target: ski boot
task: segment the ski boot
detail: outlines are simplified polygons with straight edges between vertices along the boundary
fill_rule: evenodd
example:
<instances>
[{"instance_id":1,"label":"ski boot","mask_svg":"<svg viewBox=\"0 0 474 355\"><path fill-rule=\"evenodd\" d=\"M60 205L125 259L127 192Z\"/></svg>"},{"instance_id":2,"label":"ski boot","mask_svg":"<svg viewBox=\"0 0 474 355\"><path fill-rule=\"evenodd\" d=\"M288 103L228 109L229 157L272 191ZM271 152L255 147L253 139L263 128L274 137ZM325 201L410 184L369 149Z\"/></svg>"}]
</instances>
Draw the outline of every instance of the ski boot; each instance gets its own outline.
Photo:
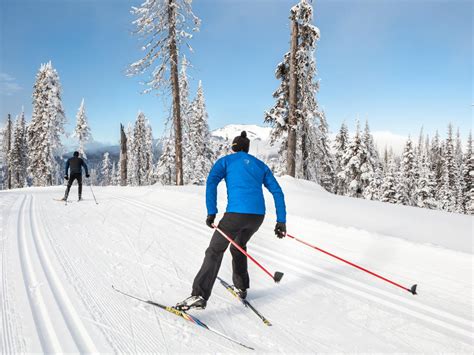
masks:
<instances>
[{"instance_id":1,"label":"ski boot","mask_svg":"<svg viewBox=\"0 0 474 355\"><path fill-rule=\"evenodd\" d=\"M82 197L80 195L78 198L78 202L82 201Z\"/></svg>"},{"instance_id":2,"label":"ski boot","mask_svg":"<svg viewBox=\"0 0 474 355\"><path fill-rule=\"evenodd\" d=\"M240 289L234 286L232 286L234 290L239 296L242 299L246 299L247 295L247 290L245 289Z\"/></svg>"},{"instance_id":3,"label":"ski boot","mask_svg":"<svg viewBox=\"0 0 474 355\"><path fill-rule=\"evenodd\" d=\"M182 311L194 310L194 309L198 310L202 310L206 308L207 302L203 297L199 296L190 296L183 301L176 304L175 309Z\"/></svg>"}]
</instances>

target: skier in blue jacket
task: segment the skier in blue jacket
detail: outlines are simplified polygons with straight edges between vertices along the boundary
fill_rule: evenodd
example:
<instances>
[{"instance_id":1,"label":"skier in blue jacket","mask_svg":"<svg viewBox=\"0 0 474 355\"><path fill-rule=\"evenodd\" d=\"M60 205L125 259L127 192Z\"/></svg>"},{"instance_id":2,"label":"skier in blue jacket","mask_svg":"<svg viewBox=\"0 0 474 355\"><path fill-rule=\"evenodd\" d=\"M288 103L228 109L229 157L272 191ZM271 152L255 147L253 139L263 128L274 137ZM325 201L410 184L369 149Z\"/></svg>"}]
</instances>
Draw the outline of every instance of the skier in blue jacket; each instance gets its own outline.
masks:
<instances>
[{"instance_id":1,"label":"skier in blue jacket","mask_svg":"<svg viewBox=\"0 0 474 355\"><path fill-rule=\"evenodd\" d=\"M277 216L277 222L274 230L277 237L282 239L286 234L286 211L283 191L277 181L266 164L248 153L250 142L244 130L240 136L235 137L232 144L232 149L235 153L226 156L218 160L212 168L207 179L206 187L207 225L212 228L217 214L217 187L221 180L225 180L227 188L227 210L217 226L245 250L247 243L263 222L265 213L265 204L262 188L262 184L273 194ZM177 309L183 310L196 309L204 309L211 294L221 263L224 253L230 243L216 230L205 253L205 257L201 268L193 281L192 295L176 305ZM230 251L232 255L233 277L234 288L241 298L246 298L249 285L249 277L247 265L247 257L231 244Z\"/></svg>"}]
</instances>

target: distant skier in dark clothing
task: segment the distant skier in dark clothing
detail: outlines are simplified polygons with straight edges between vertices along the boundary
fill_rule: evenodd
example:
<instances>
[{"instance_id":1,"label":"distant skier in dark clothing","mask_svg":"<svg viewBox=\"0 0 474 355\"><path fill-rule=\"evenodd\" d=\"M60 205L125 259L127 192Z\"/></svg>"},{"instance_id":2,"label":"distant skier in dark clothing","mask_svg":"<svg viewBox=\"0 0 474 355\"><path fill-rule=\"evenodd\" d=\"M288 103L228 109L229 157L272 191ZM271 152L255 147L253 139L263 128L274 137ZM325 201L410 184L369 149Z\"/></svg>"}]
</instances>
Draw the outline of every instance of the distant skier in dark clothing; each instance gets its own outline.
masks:
<instances>
[{"instance_id":1,"label":"distant skier in dark clothing","mask_svg":"<svg viewBox=\"0 0 474 355\"><path fill-rule=\"evenodd\" d=\"M217 211L217 186L223 178L226 182L228 202L226 212L217 226L245 250L247 243L263 222L265 213L265 206L262 188L262 184L272 193L276 207L277 219L275 230L276 237L283 238L286 234L286 211L283 192L271 171L263 162L248 153L250 142L244 130L240 136L235 137L232 144L232 149L235 153L226 156L218 160L211 169L206 184L206 202L208 214L206 224L213 229ZM177 309L183 310L196 309L204 309L211 294L222 261L223 255L230 242L216 230L205 253L205 257L201 268L193 281L192 295L176 305ZM234 288L241 298L246 298L249 285L249 277L247 265L247 257L231 244L230 251L232 255L233 278Z\"/></svg>"},{"instance_id":2,"label":"distant skier in dark clothing","mask_svg":"<svg viewBox=\"0 0 474 355\"><path fill-rule=\"evenodd\" d=\"M67 160L65 168L65 174L64 178L69 181L68 182L66 190L65 195L62 200L67 200L70 190L70 189L75 179L78 183L78 201L82 200L82 168L84 168L86 174L86 178L89 178L88 168L86 164L83 159L79 157L79 152L75 151L72 157ZM70 176L68 176L68 170L70 170Z\"/></svg>"}]
</instances>

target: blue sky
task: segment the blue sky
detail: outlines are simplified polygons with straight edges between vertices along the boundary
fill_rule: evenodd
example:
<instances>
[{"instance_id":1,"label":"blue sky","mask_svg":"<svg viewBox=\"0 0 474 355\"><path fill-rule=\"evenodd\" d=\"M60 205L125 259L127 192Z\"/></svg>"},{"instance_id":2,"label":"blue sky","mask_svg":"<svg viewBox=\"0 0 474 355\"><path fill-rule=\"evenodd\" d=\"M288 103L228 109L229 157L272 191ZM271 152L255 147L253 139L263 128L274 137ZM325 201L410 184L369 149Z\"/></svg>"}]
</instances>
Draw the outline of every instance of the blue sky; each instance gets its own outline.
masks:
<instances>
[{"instance_id":1,"label":"blue sky","mask_svg":"<svg viewBox=\"0 0 474 355\"><path fill-rule=\"evenodd\" d=\"M331 131L336 131L344 119L352 125L355 118L368 119L373 130L387 130L399 135L417 134L422 125L429 134L437 129L444 133L449 121L466 133L472 127L473 77L472 67L473 29L472 24L473 3L468 0L437 1L417 0L320 0L314 2L315 22L322 32L316 55L321 85L318 101L326 112ZM135 119L138 110L143 110L152 123L155 136L161 135L169 109L169 99L155 94L141 95L140 78L127 78L124 73L128 64L141 56L139 40L131 35L133 17L129 12L131 5L139 5L141 1L105 0L0 0L0 116L3 121L7 113L17 114L24 104L27 117L31 115L31 97L35 76L40 64L51 60L60 75L63 91L63 101L69 121L68 130L72 130L77 110L83 97L94 138L99 141L115 143L119 138L118 125ZM274 76L275 67L289 47L289 9L297 0L194 0L194 11L202 20L202 28L191 42L195 52L188 56L193 65L191 85L195 88L200 78L203 82L211 129L233 123L263 124L263 112L274 104L272 93L279 86Z\"/></svg>"}]
</instances>

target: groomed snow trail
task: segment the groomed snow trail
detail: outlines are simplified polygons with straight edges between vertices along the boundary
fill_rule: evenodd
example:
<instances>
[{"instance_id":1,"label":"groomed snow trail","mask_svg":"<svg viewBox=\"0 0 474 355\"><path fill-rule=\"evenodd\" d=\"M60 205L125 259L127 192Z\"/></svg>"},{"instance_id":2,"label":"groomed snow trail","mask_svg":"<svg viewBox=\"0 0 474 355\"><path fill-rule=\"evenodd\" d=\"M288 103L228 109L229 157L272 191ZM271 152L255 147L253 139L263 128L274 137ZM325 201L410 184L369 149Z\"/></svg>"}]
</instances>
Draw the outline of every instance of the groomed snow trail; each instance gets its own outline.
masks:
<instances>
[{"instance_id":1,"label":"groomed snow trail","mask_svg":"<svg viewBox=\"0 0 474 355\"><path fill-rule=\"evenodd\" d=\"M65 205L52 199L63 194L63 188L32 188L0 193L0 232L2 324L0 353L42 352L61 353L69 352L160 353L192 352L197 353L234 353L251 352L159 309L127 298L113 291L111 285L144 298L171 305L189 295L193 278L199 268L212 232L205 224L204 190L201 186L179 188L154 186L137 188L93 188L100 205L95 205L89 190L84 189L86 200ZM310 206L289 209L288 224L290 232L336 254L367 267L404 285L419 284L419 295L413 296L289 239L279 240L273 236L274 217L271 199L266 201L269 210L264 224L248 245L248 251L270 270L285 272L281 284L275 284L250 262L251 287L248 298L275 326L267 328L250 312L233 299L224 288L216 284L206 310L192 313L217 330L256 349L258 353L373 352L473 352L472 286L472 254L410 241L409 234L396 238L341 224L328 223L307 211ZM227 252L219 275L231 283L231 260ZM225 192L220 188L219 211L225 206ZM299 196L287 196L288 205L295 206ZM380 214L391 213L391 205L380 209ZM295 187L292 182L284 181L283 190ZM338 200L331 208L337 209ZM350 206L352 199L344 200ZM315 193L316 189L302 193Z\"/></svg>"}]
</instances>

